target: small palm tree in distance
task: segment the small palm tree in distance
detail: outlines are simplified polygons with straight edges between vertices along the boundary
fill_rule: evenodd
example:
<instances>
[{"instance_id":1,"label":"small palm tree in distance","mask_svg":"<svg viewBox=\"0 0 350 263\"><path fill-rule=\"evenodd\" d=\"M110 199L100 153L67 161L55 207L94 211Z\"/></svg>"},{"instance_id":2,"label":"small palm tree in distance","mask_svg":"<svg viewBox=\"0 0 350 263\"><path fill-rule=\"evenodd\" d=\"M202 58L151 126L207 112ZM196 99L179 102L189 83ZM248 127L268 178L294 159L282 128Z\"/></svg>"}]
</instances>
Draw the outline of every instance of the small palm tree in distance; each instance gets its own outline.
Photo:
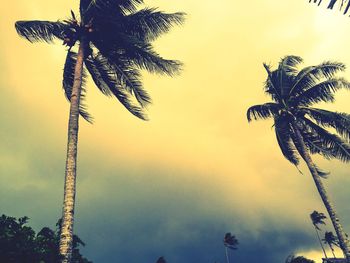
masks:
<instances>
[{"instance_id":1,"label":"small palm tree in distance","mask_svg":"<svg viewBox=\"0 0 350 263\"><path fill-rule=\"evenodd\" d=\"M329 247L332 252L333 255L335 259L336 257L334 250L334 246L339 247L339 243L337 237L332 233L334 232L328 231L330 232L325 232L324 238L322 239L326 245L327 243Z\"/></svg>"},{"instance_id":2,"label":"small palm tree in distance","mask_svg":"<svg viewBox=\"0 0 350 263\"><path fill-rule=\"evenodd\" d=\"M237 247L239 243L237 238L229 232L225 234L223 242L225 248L225 252L226 258L227 263L229 263L229 258L228 249L235 250L237 250Z\"/></svg>"},{"instance_id":3,"label":"small palm tree in distance","mask_svg":"<svg viewBox=\"0 0 350 263\"><path fill-rule=\"evenodd\" d=\"M315 211L310 214L310 216L311 220L316 232L317 236L318 239L321 247L325 256L326 259L327 257L327 255L322 243L319 233L320 229L319 225L324 225L326 224L324 221L327 217L322 213Z\"/></svg>"}]
</instances>

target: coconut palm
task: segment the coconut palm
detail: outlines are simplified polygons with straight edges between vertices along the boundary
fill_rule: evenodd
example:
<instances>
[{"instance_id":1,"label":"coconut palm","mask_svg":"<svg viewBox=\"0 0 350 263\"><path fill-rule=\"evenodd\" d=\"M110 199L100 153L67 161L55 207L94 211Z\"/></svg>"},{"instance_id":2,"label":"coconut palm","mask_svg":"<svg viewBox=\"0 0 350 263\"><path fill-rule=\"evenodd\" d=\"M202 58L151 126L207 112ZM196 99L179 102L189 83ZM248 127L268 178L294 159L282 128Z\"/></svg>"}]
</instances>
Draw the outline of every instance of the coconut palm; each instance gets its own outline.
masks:
<instances>
[{"instance_id":1,"label":"coconut palm","mask_svg":"<svg viewBox=\"0 0 350 263\"><path fill-rule=\"evenodd\" d=\"M339 246L337 238L333 233L333 232L329 231L331 232L325 232L324 238L322 240L325 244L329 244L328 245L331 250L334 257L335 259L336 257L334 251L334 247L332 246Z\"/></svg>"},{"instance_id":2,"label":"coconut palm","mask_svg":"<svg viewBox=\"0 0 350 263\"><path fill-rule=\"evenodd\" d=\"M350 1L346 0L329 0L327 6L328 9L335 9L333 8L338 7L339 10L343 12L343 14L347 14L350 8ZM322 1L323 0L309 0L309 3L318 3L316 4L321 5Z\"/></svg>"},{"instance_id":3,"label":"coconut palm","mask_svg":"<svg viewBox=\"0 0 350 263\"><path fill-rule=\"evenodd\" d=\"M18 21L15 25L18 34L31 42L43 41L50 43L57 39L62 41L68 48L63 75L63 87L67 98L70 102L70 108L68 134L68 144L66 164L62 229L60 241L60 251L64 258L63 262L70 262L72 250L76 179L76 166L79 114L90 122L91 118L87 112L83 102L85 91L85 81L88 71L97 87L104 95L116 97L125 108L138 118L147 120L144 109L151 101L150 97L143 87L140 70L146 70L153 73L160 73L172 76L179 72L181 65L179 61L165 59L155 52L151 42L164 33L168 32L172 26L181 24L184 20L184 13L165 14L154 8L138 9L139 5L143 3L143 0L80 0L80 20L72 11L70 19L55 22L47 21ZM77 45L78 52L74 51Z\"/></svg>"},{"instance_id":4,"label":"coconut palm","mask_svg":"<svg viewBox=\"0 0 350 263\"><path fill-rule=\"evenodd\" d=\"M322 243L321 240L319 233L320 229L319 225L325 225L324 219L328 218L322 213L320 213L316 211L314 211L314 212L310 214L310 216L312 223L314 226L319 242L323 252L325 256L326 259L327 257L327 255L324 248Z\"/></svg>"},{"instance_id":5,"label":"coconut palm","mask_svg":"<svg viewBox=\"0 0 350 263\"><path fill-rule=\"evenodd\" d=\"M327 159L334 158L346 162L350 161L350 147L348 143L350 136L350 114L333 112L313 107L316 102L334 102L334 92L342 88L349 88L350 84L344 79L336 76L337 73L345 70L345 65L341 63L328 61L315 66L311 66L298 70L298 66L303 60L298 56L287 56L281 60L277 69L272 71L271 67L264 64L268 76L265 86L265 91L271 98L273 102L253 106L248 109L247 114L248 121L271 118L274 120L274 128L279 146L285 158L293 164L297 166L301 157L307 165L339 239L340 246L347 258L347 262L350 262L350 252L347 238L339 221L337 214L321 179L328 175L317 167L312 159L311 154L319 154ZM328 128L333 129L334 134Z\"/></svg>"},{"instance_id":6,"label":"coconut palm","mask_svg":"<svg viewBox=\"0 0 350 263\"><path fill-rule=\"evenodd\" d=\"M235 250L236 250L239 243L237 238L229 232L225 234L223 242L225 248L225 252L227 263L229 263L229 260L228 249Z\"/></svg>"}]
</instances>

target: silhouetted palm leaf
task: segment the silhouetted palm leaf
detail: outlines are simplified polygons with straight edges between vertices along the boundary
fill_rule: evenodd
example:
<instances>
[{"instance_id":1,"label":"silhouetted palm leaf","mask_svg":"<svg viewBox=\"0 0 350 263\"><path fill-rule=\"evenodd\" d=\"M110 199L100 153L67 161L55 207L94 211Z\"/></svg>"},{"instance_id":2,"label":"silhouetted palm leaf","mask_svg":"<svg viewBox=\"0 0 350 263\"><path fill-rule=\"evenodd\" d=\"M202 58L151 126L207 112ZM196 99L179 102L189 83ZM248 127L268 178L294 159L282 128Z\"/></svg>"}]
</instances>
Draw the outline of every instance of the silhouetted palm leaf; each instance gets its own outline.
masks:
<instances>
[{"instance_id":1,"label":"silhouetted palm leaf","mask_svg":"<svg viewBox=\"0 0 350 263\"><path fill-rule=\"evenodd\" d=\"M76 62L77 54L73 52L69 51L67 54L63 75L63 90L64 88L66 98L70 101L71 97L74 79L74 73ZM84 103L85 95L86 91L85 87L86 81L86 76L87 78L85 71L83 71L82 78L82 90L80 98L79 112L82 117L89 122L92 123L93 120L89 113L86 111L86 107Z\"/></svg>"},{"instance_id":2,"label":"silhouetted palm leaf","mask_svg":"<svg viewBox=\"0 0 350 263\"><path fill-rule=\"evenodd\" d=\"M17 21L15 24L16 29L18 34L26 39L31 42L36 42L41 41L52 42L56 38L63 40L64 38L64 31L68 29L68 25L64 23L60 22L40 21Z\"/></svg>"},{"instance_id":3,"label":"silhouetted palm leaf","mask_svg":"<svg viewBox=\"0 0 350 263\"><path fill-rule=\"evenodd\" d=\"M334 9L337 5L338 7L338 9L344 13L342 14L347 14L350 8L350 1L344 0L328 0L328 3L327 8L330 9ZM318 0L318 5L321 5L322 1L323 0ZM313 3L317 3L317 0L314 0ZM311 0L309 0L309 3L313 1ZM327 1L326 2L327 4Z\"/></svg>"},{"instance_id":4,"label":"silhouetted palm leaf","mask_svg":"<svg viewBox=\"0 0 350 263\"><path fill-rule=\"evenodd\" d=\"M147 41L152 41L154 40L164 33L168 32L172 26L177 25L181 25L184 21L185 13L180 12L172 14L166 14L159 11L155 8L146 8L126 16L124 23L125 32L133 35L140 39Z\"/></svg>"}]
</instances>

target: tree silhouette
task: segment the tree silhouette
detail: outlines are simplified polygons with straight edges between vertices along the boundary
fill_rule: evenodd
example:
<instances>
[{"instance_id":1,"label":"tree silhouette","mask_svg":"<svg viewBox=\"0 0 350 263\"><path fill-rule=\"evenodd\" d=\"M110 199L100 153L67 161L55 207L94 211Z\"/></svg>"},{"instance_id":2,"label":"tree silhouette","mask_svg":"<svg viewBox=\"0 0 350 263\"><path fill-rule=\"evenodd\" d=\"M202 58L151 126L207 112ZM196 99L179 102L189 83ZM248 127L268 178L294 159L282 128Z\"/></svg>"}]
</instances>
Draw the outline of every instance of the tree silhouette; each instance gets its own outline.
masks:
<instances>
[{"instance_id":1,"label":"tree silhouette","mask_svg":"<svg viewBox=\"0 0 350 263\"><path fill-rule=\"evenodd\" d=\"M56 22L44 21L18 21L15 25L18 34L31 42L44 41L50 43L55 39L59 39L69 47L63 73L63 87L67 98L70 102L70 108L68 130L68 139L65 178L62 230L60 241L60 252L64 257L63 263L70 262L72 250L76 184L76 168L79 115L91 122L91 118L83 102L85 91L86 68L98 88L104 95L116 97L123 106L139 119L147 120L144 109L151 101L150 97L143 87L140 70L143 69L153 73L166 74L172 76L179 72L181 65L179 61L165 59L155 52L151 42L164 33L168 32L173 25L181 24L184 20L184 13L165 14L154 8L137 9L144 0L80 0L80 22L73 11L70 19ZM76 53L73 49L78 42L78 50Z\"/></svg>"},{"instance_id":2,"label":"tree silhouette","mask_svg":"<svg viewBox=\"0 0 350 263\"><path fill-rule=\"evenodd\" d=\"M229 260L228 249L235 250L236 250L239 243L236 237L229 232L225 234L223 242L225 248L225 252L227 263L229 263Z\"/></svg>"},{"instance_id":3,"label":"tree silhouette","mask_svg":"<svg viewBox=\"0 0 350 263\"><path fill-rule=\"evenodd\" d=\"M329 231L331 232L325 232L324 238L322 239L326 245L327 243L328 245L331 250L334 257L335 259L336 257L336 256L334 252L334 247L332 246L336 245L334 246L339 246L337 237L335 236L334 236L333 232Z\"/></svg>"},{"instance_id":4,"label":"tree silhouette","mask_svg":"<svg viewBox=\"0 0 350 263\"><path fill-rule=\"evenodd\" d=\"M47 227L42 228L36 235L35 231L27 225L29 218L27 217L23 217L18 219L4 215L0 216L0 262L7 263L59 263L62 259L59 253L59 227L58 223L55 231ZM86 246L78 237L74 235L72 263L93 263L85 258L80 254L80 246Z\"/></svg>"},{"instance_id":5,"label":"tree silhouette","mask_svg":"<svg viewBox=\"0 0 350 263\"><path fill-rule=\"evenodd\" d=\"M290 256L286 259L285 263L315 263L315 261L308 259L302 256L294 257L296 256L292 255Z\"/></svg>"},{"instance_id":6,"label":"tree silhouette","mask_svg":"<svg viewBox=\"0 0 350 263\"><path fill-rule=\"evenodd\" d=\"M155 262L158 263L167 263L167 262L164 257L162 257L158 258L159 259Z\"/></svg>"},{"instance_id":7,"label":"tree silhouette","mask_svg":"<svg viewBox=\"0 0 350 263\"><path fill-rule=\"evenodd\" d=\"M344 79L336 76L338 72L345 70L345 64L328 61L316 66L311 66L298 70L298 66L303 60L298 56L287 56L281 60L277 69L272 71L270 66L264 64L268 76L265 87L265 92L275 101L250 107L247 112L248 121L271 118L274 120L274 128L279 146L285 158L297 167L300 156L307 165L323 202L338 236L340 245L349 263L350 261L350 252L347 238L325 188L322 180L327 174L318 168L311 158L311 154L319 154L327 159L334 158L346 162L350 161L350 148L349 144L350 132L350 114L334 112L312 107L317 102L333 102L335 92L342 88L349 88L350 84ZM337 134L331 133L327 128L332 128Z\"/></svg>"},{"instance_id":8,"label":"tree silhouette","mask_svg":"<svg viewBox=\"0 0 350 263\"><path fill-rule=\"evenodd\" d=\"M324 254L325 258L327 258L327 255L322 243L321 240L319 233L320 230L319 225L325 225L324 219L328 218L322 213L320 213L316 211L314 211L314 212L310 214L310 216L312 223L314 226L317 236L318 239L321 247Z\"/></svg>"}]
</instances>

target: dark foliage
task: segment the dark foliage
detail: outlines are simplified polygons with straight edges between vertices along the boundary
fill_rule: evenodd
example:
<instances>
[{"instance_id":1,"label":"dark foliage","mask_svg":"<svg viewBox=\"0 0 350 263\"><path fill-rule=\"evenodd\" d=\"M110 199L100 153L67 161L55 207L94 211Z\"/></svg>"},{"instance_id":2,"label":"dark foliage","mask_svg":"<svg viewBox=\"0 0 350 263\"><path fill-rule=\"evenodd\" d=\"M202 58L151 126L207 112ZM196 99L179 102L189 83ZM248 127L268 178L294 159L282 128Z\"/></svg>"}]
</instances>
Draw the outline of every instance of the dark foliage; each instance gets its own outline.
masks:
<instances>
[{"instance_id":1,"label":"dark foliage","mask_svg":"<svg viewBox=\"0 0 350 263\"><path fill-rule=\"evenodd\" d=\"M327 9L338 9L344 13L342 14L346 14L349 12L350 6L350 1L344 0L329 0L324 2L327 4ZM309 0L309 3L317 3L319 6L324 1L320 0Z\"/></svg>"},{"instance_id":2,"label":"dark foliage","mask_svg":"<svg viewBox=\"0 0 350 263\"><path fill-rule=\"evenodd\" d=\"M292 255L287 258L286 263L315 263L315 261L308 259L302 256L294 257L296 256Z\"/></svg>"},{"instance_id":3,"label":"dark foliage","mask_svg":"<svg viewBox=\"0 0 350 263\"><path fill-rule=\"evenodd\" d=\"M271 67L265 64L264 65L268 75L265 85L264 90L271 98L273 102L253 106L248 109L247 114L248 121L262 119L273 118L276 137L281 150L286 159L295 165L299 165L299 159L301 148L296 139L296 132L293 127L298 127L307 148L312 154L319 154L326 158L335 158L345 162L350 162L350 147L349 143L350 133L350 115L348 114L328 111L312 107L315 103L322 102L333 102L335 92L343 88L349 89L350 85L344 78L335 77L337 73L345 70L345 65L341 63L328 61L319 65L307 67L300 70L298 68L302 60L300 57L292 56L287 56L281 60L276 70L271 70ZM329 174L317 168L320 176L324 177Z\"/></svg>"},{"instance_id":4,"label":"dark foliage","mask_svg":"<svg viewBox=\"0 0 350 263\"><path fill-rule=\"evenodd\" d=\"M9 263L60 263L59 248L59 224L57 224L57 229L54 231L47 227L45 227L36 234L34 230L28 226L27 227L28 217L23 217L18 219L4 215L0 216L0 262ZM80 254L80 246L86 245L76 236L74 236L73 247L73 252L72 263L93 263L85 258Z\"/></svg>"},{"instance_id":5,"label":"dark foliage","mask_svg":"<svg viewBox=\"0 0 350 263\"><path fill-rule=\"evenodd\" d=\"M228 249L236 250L239 243L237 238L229 232L225 234L223 242L225 247L230 248Z\"/></svg>"},{"instance_id":6,"label":"dark foliage","mask_svg":"<svg viewBox=\"0 0 350 263\"><path fill-rule=\"evenodd\" d=\"M38 21L20 21L15 24L17 32L31 42L40 41L50 42L57 38L63 40L63 43L69 47L64 72L63 85L67 99L70 99L74 76L74 68L76 60L76 54L70 51L78 41L83 40L86 55L84 59L85 65L99 90L106 95L116 97L131 113L139 118L147 120L144 109L151 101L150 97L143 87L140 70L144 70L154 73L166 74L172 76L179 73L182 65L180 61L164 59L153 48L151 42L163 34L169 31L172 26L183 24L185 14L180 12L171 14L164 13L154 8L139 9L139 5L143 4L143 0L80 0L80 12L81 22L77 21L75 14L71 11L71 19L60 22ZM83 104L80 109L80 113L86 120L92 121Z\"/></svg>"},{"instance_id":7,"label":"dark foliage","mask_svg":"<svg viewBox=\"0 0 350 263\"><path fill-rule=\"evenodd\" d=\"M315 211L310 214L310 216L311 220L314 226L317 230L320 230L319 226L320 224L325 225L325 222L324 221L327 217L322 213Z\"/></svg>"},{"instance_id":8,"label":"dark foliage","mask_svg":"<svg viewBox=\"0 0 350 263\"><path fill-rule=\"evenodd\" d=\"M327 244L331 247L332 251L333 249L334 251L333 246L334 245L336 246L339 247L339 243L338 239L333 233L333 232L329 231L331 232L325 232L324 238L322 239L326 245Z\"/></svg>"},{"instance_id":9,"label":"dark foliage","mask_svg":"<svg viewBox=\"0 0 350 263\"><path fill-rule=\"evenodd\" d=\"M167 262L164 257L160 257L156 262L157 263L167 263Z\"/></svg>"}]
</instances>

